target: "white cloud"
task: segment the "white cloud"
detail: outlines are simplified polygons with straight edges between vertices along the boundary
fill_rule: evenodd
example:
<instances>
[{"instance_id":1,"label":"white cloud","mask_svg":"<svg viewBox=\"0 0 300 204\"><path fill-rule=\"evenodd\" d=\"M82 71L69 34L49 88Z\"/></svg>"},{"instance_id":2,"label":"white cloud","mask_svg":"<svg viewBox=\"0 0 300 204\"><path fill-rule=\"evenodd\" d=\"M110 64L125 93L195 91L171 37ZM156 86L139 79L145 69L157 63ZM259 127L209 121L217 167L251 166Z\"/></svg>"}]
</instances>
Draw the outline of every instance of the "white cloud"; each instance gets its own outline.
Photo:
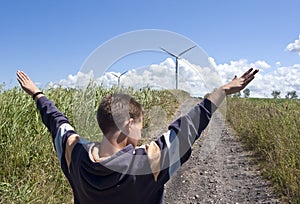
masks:
<instances>
[{"instance_id":1,"label":"white cloud","mask_svg":"<svg viewBox=\"0 0 300 204\"><path fill-rule=\"evenodd\" d=\"M251 67L261 69L252 83L248 87L250 90L250 97L272 97L271 94L273 90L277 90L281 91L281 97L284 97L288 91L296 91L299 95L300 91L300 64L296 64L291 66L283 66L279 63L276 63L276 67L271 69L271 66L266 62L262 60L258 60L254 62L249 62L245 59L241 59L236 61L229 61L231 63L217 64L213 58L208 59L211 65L210 67L202 67L198 65L194 65L183 59L179 61L179 88L187 91L196 96L202 96L225 83L229 83L235 75L240 76ZM168 58L159 64L155 64L145 67L133 69L129 71L120 78L120 82L122 86L129 87L129 86L137 89L148 86L155 88L170 89L175 89L175 63L173 59ZM79 72L75 75L69 75L67 79L60 80L58 83L51 83L50 86L55 87L59 86L66 87L85 87L92 79L99 85L101 84L107 88L117 85L118 79L113 74L119 75L122 73L112 72L107 72L100 76L94 76L94 72L92 70L88 73ZM268 68L269 72L263 72Z\"/></svg>"},{"instance_id":2,"label":"white cloud","mask_svg":"<svg viewBox=\"0 0 300 204\"><path fill-rule=\"evenodd\" d=\"M63 79L58 82L59 83L54 82L50 82L48 85L49 87L54 88L60 87L65 88L85 88L94 77L93 71L91 70L90 72L86 74L86 73L79 72L75 75L73 75L69 74L67 79Z\"/></svg>"},{"instance_id":3,"label":"white cloud","mask_svg":"<svg viewBox=\"0 0 300 204\"><path fill-rule=\"evenodd\" d=\"M264 61L259 60L250 64L247 60L242 59L237 61L231 61L230 64L224 63L226 64L218 64L216 68L224 82L225 83L229 82L236 73L237 77L242 75L244 71L251 67L260 69L260 72L256 76L254 80L248 87L250 90L250 97L272 97L271 94L273 90L277 90L281 91L281 97L284 97L288 91L292 91L295 90L298 94L300 91L300 64L296 64L292 66L288 66L284 67L279 63L277 63L277 67L273 69L267 73L264 72L265 69L269 69L271 66Z\"/></svg>"},{"instance_id":4,"label":"white cloud","mask_svg":"<svg viewBox=\"0 0 300 204\"><path fill-rule=\"evenodd\" d=\"M227 83L232 80L235 75L240 76L247 70L252 67L253 68L261 69L260 70L260 72L264 72L265 69L269 69L271 66L266 62L262 60L259 60L255 62L249 63L248 60L244 59L239 59L241 60L234 61L230 61L230 63L227 63L216 65L215 61L216 70L217 70L219 74L221 79L222 79L223 83Z\"/></svg>"},{"instance_id":5,"label":"white cloud","mask_svg":"<svg viewBox=\"0 0 300 204\"><path fill-rule=\"evenodd\" d=\"M297 52L300 56L300 34L298 38L298 39L293 42L294 43L289 43L286 48L286 50L287 50L291 52Z\"/></svg>"}]
</instances>

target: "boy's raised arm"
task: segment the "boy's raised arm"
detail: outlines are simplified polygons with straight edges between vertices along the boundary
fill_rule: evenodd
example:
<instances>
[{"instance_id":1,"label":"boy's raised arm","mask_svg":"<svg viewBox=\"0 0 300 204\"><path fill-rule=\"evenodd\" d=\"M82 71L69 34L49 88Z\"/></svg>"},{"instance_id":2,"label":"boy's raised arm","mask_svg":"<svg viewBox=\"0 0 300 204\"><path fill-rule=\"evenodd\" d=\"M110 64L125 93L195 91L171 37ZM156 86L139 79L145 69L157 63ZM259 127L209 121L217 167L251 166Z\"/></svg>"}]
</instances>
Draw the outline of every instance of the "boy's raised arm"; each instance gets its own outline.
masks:
<instances>
[{"instance_id":1,"label":"boy's raised arm","mask_svg":"<svg viewBox=\"0 0 300 204\"><path fill-rule=\"evenodd\" d=\"M43 93L36 86L32 81L27 74L21 71L17 71L17 78L23 90L28 94L33 97L37 104L37 108L39 109L43 122L50 132L52 137L53 143L55 147L57 155L60 161L62 160L63 153L65 150L66 145L72 147L66 150L69 156L72 148L78 141L79 136L74 130L70 123L68 119L64 114L60 112L51 100L47 99ZM68 163L69 158L66 158Z\"/></svg>"},{"instance_id":2,"label":"boy's raised arm","mask_svg":"<svg viewBox=\"0 0 300 204\"><path fill-rule=\"evenodd\" d=\"M56 107L53 103L53 102L49 100L45 97L45 99L42 98L44 95L39 88L36 87L36 86L26 73L21 71L17 71L17 78L23 90L29 95L33 97L33 98L37 103L37 107L39 110L41 114L44 125L48 128L51 133L53 139L54 141L57 132L60 125L64 123L69 123L67 117L62 114Z\"/></svg>"},{"instance_id":3,"label":"boy's raised arm","mask_svg":"<svg viewBox=\"0 0 300 204\"><path fill-rule=\"evenodd\" d=\"M254 78L254 75L259 71L252 68L247 71L239 78L235 76L233 80L227 84L222 86L214 92L206 99L205 99L192 109L186 114L180 117L176 120L170 124L168 132L163 135L163 136L156 140L156 143L161 150L161 171L157 180L163 184L179 169L182 164L188 160L191 154L192 148L193 143L194 145L195 140L199 138L202 132L208 125L214 111L220 106L226 95L232 94L237 92L241 90L247 86Z\"/></svg>"}]
</instances>

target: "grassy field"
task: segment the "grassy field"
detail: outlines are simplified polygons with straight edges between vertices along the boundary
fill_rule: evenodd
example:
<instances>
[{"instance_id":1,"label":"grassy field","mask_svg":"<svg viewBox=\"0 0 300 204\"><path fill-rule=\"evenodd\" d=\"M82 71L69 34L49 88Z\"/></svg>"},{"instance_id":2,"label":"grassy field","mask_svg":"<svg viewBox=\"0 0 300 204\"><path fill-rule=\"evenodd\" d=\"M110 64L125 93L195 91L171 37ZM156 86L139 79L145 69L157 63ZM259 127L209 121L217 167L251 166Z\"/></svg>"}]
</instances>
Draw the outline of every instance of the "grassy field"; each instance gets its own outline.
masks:
<instances>
[{"instance_id":1,"label":"grassy field","mask_svg":"<svg viewBox=\"0 0 300 204\"><path fill-rule=\"evenodd\" d=\"M41 122L40 115L33 100L21 90L17 88L5 91L0 89L0 156L1 160L0 165L0 203L72 203L72 194L71 189L60 169L52 143L50 134ZM102 97L107 94L117 91L113 88L109 90L91 87L85 92L80 92L72 90L59 89L45 90L44 92L56 105L62 112L66 114L77 131L87 139L96 139L100 142L101 134L97 126L95 118L95 112ZM181 101L189 95L183 92L161 91L150 90L147 88L140 91L136 91L129 89L121 91L131 94L144 106L146 113L145 117L144 128L148 127L151 120L148 114L152 107L160 107L166 114L166 118L171 118ZM80 110L76 107L81 107Z\"/></svg>"},{"instance_id":2,"label":"grassy field","mask_svg":"<svg viewBox=\"0 0 300 204\"><path fill-rule=\"evenodd\" d=\"M278 99L254 99L228 98L227 103L227 119L231 125L237 132L246 146L247 147L255 152L255 155L261 165L265 176L272 181L279 192L287 202L294 203L300 203L300 100Z\"/></svg>"}]
</instances>

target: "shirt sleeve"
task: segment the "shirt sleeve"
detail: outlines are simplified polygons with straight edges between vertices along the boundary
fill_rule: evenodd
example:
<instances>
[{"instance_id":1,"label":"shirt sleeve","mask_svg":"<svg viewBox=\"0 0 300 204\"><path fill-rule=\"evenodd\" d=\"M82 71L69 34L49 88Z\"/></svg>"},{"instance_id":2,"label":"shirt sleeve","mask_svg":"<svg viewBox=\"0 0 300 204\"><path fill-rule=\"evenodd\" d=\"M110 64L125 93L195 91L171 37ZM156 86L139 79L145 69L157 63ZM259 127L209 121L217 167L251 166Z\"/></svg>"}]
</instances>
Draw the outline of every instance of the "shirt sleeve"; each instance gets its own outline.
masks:
<instances>
[{"instance_id":1,"label":"shirt sleeve","mask_svg":"<svg viewBox=\"0 0 300 204\"><path fill-rule=\"evenodd\" d=\"M37 100L37 107L40 112L44 125L47 127L51 134L53 143L59 160L62 165L62 158L63 160L62 154L63 156L65 152L66 142L68 137L74 134L77 134L74 130L66 116L58 110L54 103L45 96L43 96Z\"/></svg>"},{"instance_id":2,"label":"shirt sleeve","mask_svg":"<svg viewBox=\"0 0 300 204\"><path fill-rule=\"evenodd\" d=\"M155 142L159 147L161 151L160 164L160 173L157 180L163 184L169 180L180 167L184 163L188 160L191 154L191 148L194 143L200 136L202 132L208 125L213 113L217 108L210 100L205 99L186 114L180 117L176 120L170 124L168 132L164 134L159 138Z\"/></svg>"}]
</instances>

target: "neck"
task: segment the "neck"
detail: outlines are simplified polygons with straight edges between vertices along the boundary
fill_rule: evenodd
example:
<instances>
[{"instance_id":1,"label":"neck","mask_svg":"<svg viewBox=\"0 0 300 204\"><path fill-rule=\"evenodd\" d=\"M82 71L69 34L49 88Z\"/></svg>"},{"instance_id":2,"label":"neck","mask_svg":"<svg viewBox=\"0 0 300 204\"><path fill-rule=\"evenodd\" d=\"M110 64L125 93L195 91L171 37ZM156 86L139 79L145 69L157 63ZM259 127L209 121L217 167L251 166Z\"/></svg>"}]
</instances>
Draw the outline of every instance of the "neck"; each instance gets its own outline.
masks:
<instances>
[{"instance_id":1,"label":"neck","mask_svg":"<svg viewBox=\"0 0 300 204\"><path fill-rule=\"evenodd\" d=\"M116 131L116 132L108 134L105 137L104 135L100 145L99 156L102 157L107 157L112 155L124 148L127 144L127 137L120 131Z\"/></svg>"}]
</instances>

